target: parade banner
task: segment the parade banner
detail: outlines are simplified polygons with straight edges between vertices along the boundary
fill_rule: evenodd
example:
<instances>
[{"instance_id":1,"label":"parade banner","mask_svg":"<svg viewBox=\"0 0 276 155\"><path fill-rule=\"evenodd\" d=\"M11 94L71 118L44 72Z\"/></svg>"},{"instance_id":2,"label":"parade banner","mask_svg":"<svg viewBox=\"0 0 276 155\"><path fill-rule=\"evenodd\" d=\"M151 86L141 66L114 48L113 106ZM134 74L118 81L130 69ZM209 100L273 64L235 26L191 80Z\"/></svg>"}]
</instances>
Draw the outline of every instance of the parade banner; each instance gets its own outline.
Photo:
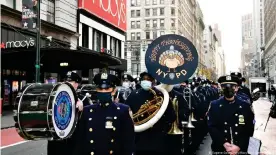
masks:
<instances>
[{"instance_id":1,"label":"parade banner","mask_svg":"<svg viewBox=\"0 0 276 155\"><path fill-rule=\"evenodd\" d=\"M183 82L191 77L195 72L197 68L198 64L198 54L196 49L194 45L186 38L182 36L173 34L169 34L167 35L163 35L153 41L149 46L146 53L145 58L145 62L148 72L158 81L165 84L178 84Z\"/></svg>"},{"instance_id":2,"label":"parade banner","mask_svg":"<svg viewBox=\"0 0 276 155\"><path fill-rule=\"evenodd\" d=\"M23 29L36 29L37 25L36 23L37 17L37 13L38 9L37 11L38 0L22 0L22 23L21 21Z\"/></svg>"}]
</instances>

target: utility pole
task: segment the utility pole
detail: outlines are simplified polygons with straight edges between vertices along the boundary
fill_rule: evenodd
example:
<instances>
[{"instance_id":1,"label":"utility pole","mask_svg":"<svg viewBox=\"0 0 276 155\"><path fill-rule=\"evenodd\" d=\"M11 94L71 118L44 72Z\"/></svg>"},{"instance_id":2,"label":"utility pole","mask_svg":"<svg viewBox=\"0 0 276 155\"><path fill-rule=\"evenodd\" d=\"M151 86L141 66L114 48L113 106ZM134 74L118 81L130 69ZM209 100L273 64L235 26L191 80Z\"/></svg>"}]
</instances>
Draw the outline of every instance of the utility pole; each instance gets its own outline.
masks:
<instances>
[{"instance_id":1,"label":"utility pole","mask_svg":"<svg viewBox=\"0 0 276 155\"><path fill-rule=\"evenodd\" d=\"M41 29L40 14L40 1L42 0L37 0L37 28L36 43L36 66L35 64L36 71L35 82L38 83L40 82L40 33Z\"/></svg>"}]
</instances>

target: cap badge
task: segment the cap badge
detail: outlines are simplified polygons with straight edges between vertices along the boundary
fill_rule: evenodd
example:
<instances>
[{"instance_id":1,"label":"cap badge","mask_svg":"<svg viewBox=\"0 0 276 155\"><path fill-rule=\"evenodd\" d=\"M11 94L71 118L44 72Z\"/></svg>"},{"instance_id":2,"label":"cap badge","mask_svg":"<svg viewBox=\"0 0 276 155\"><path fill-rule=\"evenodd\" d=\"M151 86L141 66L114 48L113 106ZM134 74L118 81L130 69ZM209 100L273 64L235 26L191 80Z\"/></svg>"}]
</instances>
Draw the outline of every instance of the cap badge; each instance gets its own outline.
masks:
<instances>
[{"instance_id":1,"label":"cap badge","mask_svg":"<svg viewBox=\"0 0 276 155\"><path fill-rule=\"evenodd\" d=\"M127 75L124 75L124 78L127 78Z\"/></svg>"},{"instance_id":2,"label":"cap badge","mask_svg":"<svg viewBox=\"0 0 276 155\"><path fill-rule=\"evenodd\" d=\"M106 73L102 73L101 75L101 79L107 79L108 75Z\"/></svg>"},{"instance_id":3,"label":"cap badge","mask_svg":"<svg viewBox=\"0 0 276 155\"><path fill-rule=\"evenodd\" d=\"M67 74L67 76L71 76L72 72L70 70Z\"/></svg>"},{"instance_id":4,"label":"cap badge","mask_svg":"<svg viewBox=\"0 0 276 155\"><path fill-rule=\"evenodd\" d=\"M226 76L226 80L229 81L231 80L231 76Z\"/></svg>"}]
</instances>

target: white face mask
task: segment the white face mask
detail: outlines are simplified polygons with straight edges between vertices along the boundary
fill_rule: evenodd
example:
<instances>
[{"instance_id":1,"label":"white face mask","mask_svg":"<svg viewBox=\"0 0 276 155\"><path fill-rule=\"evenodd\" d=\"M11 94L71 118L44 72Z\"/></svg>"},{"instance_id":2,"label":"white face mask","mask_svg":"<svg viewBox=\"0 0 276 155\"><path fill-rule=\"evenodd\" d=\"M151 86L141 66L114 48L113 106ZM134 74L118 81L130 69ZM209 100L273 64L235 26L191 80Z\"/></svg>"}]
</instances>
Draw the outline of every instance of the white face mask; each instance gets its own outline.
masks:
<instances>
[{"instance_id":1,"label":"white face mask","mask_svg":"<svg viewBox=\"0 0 276 155\"><path fill-rule=\"evenodd\" d=\"M144 90L148 91L152 86L152 82L150 81L145 80L141 81L141 86Z\"/></svg>"},{"instance_id":2,"label":"white face mask","mask_svg":"<svg viewBox=\"0 0 276 155\"><path fill-rule=\"evenodd\" d=\"M128 88L130 87L130 83L128 82L123 82L122 85L123 87Z\"/></svg>"}]
</instances>

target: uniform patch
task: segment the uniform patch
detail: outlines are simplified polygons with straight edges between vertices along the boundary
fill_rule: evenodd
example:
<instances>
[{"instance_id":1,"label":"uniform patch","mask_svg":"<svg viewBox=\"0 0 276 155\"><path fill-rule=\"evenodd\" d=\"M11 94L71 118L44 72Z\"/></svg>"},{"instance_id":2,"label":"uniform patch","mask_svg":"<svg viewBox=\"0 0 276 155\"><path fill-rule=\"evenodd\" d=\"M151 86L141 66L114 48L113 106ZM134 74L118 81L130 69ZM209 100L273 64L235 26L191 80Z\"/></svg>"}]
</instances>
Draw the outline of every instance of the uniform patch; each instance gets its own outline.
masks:
<instances>
[{"instance_id":1,"label":"uniform patch","mask_svg":"<svg viewBox=\"0 0 276 155\"><path fill-rule=\"evenodd\" d=\"M244 120L244 116L243 115L239 115L239 124L245 124Z\"/></svg>"}]
</instances>

